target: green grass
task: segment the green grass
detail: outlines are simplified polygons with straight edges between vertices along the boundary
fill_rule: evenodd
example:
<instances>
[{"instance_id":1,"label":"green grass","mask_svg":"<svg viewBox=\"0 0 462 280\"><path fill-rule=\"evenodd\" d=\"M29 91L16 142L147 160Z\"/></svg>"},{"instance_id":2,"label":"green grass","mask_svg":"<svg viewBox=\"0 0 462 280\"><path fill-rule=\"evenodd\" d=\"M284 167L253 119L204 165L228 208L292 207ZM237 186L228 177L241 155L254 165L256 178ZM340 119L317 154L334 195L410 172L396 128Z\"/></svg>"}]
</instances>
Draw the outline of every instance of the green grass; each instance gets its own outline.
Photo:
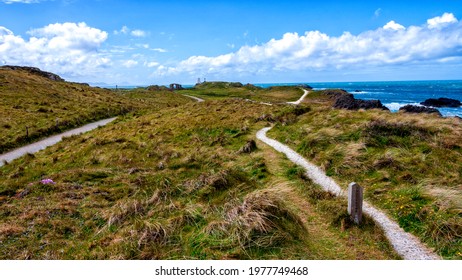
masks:
<instances>
[{"instance_id":1,"label":"green grass","mask_svg":"<svg viewBox=\"0 0 462 280\"><path fill-rule=\"evenodd\" d=\"M195 88L178 91L182 93L199 97L206 99L216 99L239 98L248 99L261 102L281 103L298 100L303 94L303 92L300 88L288 86L276 86L265 89L251 85L243 85L239 83L219 82L207 82L195 86Z\"/></svg>"},{"instance_id":2,"label":"green grass","mask_svg":"<svg viewBox=\"0 0 462 280\"><path fill-rule=\"evenodd\" d=\"M461 259L462 255L462 163L460 159L462 155L462 123L456 118L441 118L425 115L395 114L376 110L368 111L351 111L330 109L331 98L320 92L311 95L304 103L313 109L299 118L297 122L284 125L278 125L268 134L292 147L307 158L325 170L328 175L334 177L343 187L354 181L365 187L365 197L374 204L385 210L406 230L415 234L444 257L450 259Z\"/></svg>"},{"instance_id":3,"label":"green grass","mask_svg":"<svg viewBox=\"0 0 462 280\"><path fill-rule=\"evenodd\" d=\"M21 70L0 69L0 153L36 140L45 136L57 133L67 129L77 127L93 121L127 113L147 109L151 110L167 106L173 106L192 101L175 93L157 92L149 92L145 90L132 91L125 95L123 91L113 91L105 89L90 87L84 84L53 81L44 77Z\"/></svg>"},{"instance_id":4,"label":"green grass","mask_svg":"<svg viewBox=\"0 0 462 280\"><path fill-rule=\"evenodd\" d=\"M7 259L390 259L397 258L385 241L382 232L371 224L361 227L347 227L334 217L343 205L333 200L321 211L305 200L307 190L314 187L311 183L291 178L284 170L291 167L284 158L268 147L259 146L248 153L239 150L255 137L255 131L268 124L263 115L280 120L297 118L303 115L293 106L268 106L231 99L167 107L144 115L130 114L105 127L80 136L74 136L38 154L16 160L0 169L0 176L5 179L0 182L0 259ZM39 180L51 178L57 184L43 185ZM323 217L328 211L334 216L327 220Z\"/></svg>"}]
</instances>

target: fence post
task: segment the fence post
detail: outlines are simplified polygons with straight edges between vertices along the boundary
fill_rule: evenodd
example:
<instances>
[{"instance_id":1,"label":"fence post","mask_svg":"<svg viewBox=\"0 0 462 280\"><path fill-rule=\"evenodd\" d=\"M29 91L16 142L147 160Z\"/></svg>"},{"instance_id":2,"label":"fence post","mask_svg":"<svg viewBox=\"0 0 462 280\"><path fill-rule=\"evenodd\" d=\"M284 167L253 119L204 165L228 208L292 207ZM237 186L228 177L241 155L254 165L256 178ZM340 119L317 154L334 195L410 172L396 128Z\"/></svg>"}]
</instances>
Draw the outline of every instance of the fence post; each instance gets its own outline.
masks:
<instances>
[{"instance_id":1,"label":"fence post","mask_svg":"<svg viewBox=\"0 0 462 280\"><path fill-rule=\"evenodd\" d=\"M362 215L363 193L363 188L356 183L354 182L353 182L349 184L348 189L348 212L353 220L356 224L360 224L362 220Z\"/></svg>"},{"instance_id":2,"label":"fence post","mask_svg":"<svg viewBox=\"0 0 462 280\"><path fill-rule=\"evenodd\" d=\"M26 126L26 137L28 140L29 136L29 128L30 127Z\"/></svg>"}]
</instances>

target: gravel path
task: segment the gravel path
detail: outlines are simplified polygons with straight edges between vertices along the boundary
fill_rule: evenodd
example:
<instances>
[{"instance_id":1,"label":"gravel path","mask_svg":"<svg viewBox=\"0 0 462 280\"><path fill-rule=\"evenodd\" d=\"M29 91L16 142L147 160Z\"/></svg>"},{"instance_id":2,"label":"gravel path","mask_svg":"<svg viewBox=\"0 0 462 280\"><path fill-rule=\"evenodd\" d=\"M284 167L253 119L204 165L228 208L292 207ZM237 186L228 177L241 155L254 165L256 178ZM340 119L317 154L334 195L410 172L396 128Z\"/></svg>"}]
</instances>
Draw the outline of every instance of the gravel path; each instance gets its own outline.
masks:
<instances>
[{"instance_id":1,"label":"gravel path","mask_svg":"<svg viewBox=\"0 0 462 280\"><path fill-rule=\"evenodd\" d=\"M382 212L378 210L365 201L363 207L363 212L375 220L375 221L384 231L386 236L395 250L403 259L410 260L438 260L440 257L427 248L414 236L401 229L398 224L390 219ZM339 196L346 196L346 194L334 180L329 177L317 166L309 162L300 155L285 145L273 139L267 137L266 134L272 127L267 127L258 131L256 137L276 150L284 154L294 163L303 167L306 171L306 175L315 183L319 185L325 190Z\"/></svg>"},{"instance_id":2,"label":"gravel path","mask_svg":"<svg viewBox=\"0 0 462 280\"><path fill-rule=\"evenodd\" d=\"M297 101L289 102L286 103L291 104L299 105L302 101L309 93L309 91L305 89L303 89L304 93Z\"/></svg>"},{"instance_id":3,"label":"gravel path","mask_svg":"<svg viewBox=\"0 0 462 280\"><path fill-rule=\"evenodd\" d=\"M23 156L28 153L32 154L44 149L57 143L61 141L65 137L76 135L93 130L101 126L103 126L115 120L117 118L109 118L85 125L81 127L67 131L63 133L52 136L42 140L14 150L1 155L0 156L0 167L4 165L4 161L9 162L13 160Z\"/></svg>"},{"instance_id":4,"label":"gravel path","mask_svg":"<svg viewBox=\"0 0 462 280\"><path fill-rule=\"evenodd\" d=\"M184 94L183 95L196 100L198 102L204 102L204 99L199 98L197 97Z\"/></svg>"}]
</instances>

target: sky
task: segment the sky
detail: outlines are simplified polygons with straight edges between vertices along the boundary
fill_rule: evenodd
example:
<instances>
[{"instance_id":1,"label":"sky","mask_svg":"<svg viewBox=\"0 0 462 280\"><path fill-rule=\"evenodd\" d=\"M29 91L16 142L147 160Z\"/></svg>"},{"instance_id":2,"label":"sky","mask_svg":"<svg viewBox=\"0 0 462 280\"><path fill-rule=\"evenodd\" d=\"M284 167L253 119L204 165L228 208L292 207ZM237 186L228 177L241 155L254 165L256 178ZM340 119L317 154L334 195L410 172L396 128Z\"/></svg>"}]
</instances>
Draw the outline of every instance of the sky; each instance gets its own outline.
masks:
<instances>
[{"instance_id":1,"label":"sky","mask_svg":"<svg viewBox=\"0 0 462 280\"><path fill-rule=\"evenodd\" d=\"M312 82L462 79L462 0L356 1L282 1L264 0L244 1L198 0L194 1L172 0L165 1L117 0L0 0L0 65L12 65L33 66L59 75L69 81L86 82L95 85L144 85L178 83L193 84L199 79L256 83L283 83Z\"/></svg>"}]
</instances>

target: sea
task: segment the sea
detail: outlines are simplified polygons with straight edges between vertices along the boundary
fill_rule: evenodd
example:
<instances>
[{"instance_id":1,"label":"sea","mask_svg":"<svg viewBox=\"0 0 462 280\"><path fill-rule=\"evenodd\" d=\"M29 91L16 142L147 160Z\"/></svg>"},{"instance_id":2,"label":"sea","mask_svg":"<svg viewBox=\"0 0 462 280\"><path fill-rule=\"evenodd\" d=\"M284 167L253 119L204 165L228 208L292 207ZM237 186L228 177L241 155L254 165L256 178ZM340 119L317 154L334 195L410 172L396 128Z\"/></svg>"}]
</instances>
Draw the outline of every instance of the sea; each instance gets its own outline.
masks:
<instances>
[{"instance_id":1,"label":"sea","mask_svg":"<svg viewBox=\"0 0 462 280\"><path fill-rule=\"evenodd\" d=\"M456 99L462 101L462 80L436 80L432 81L391 81L369 82L320 82L312 83L308 82L304 83L278 83L254 84L265 88L273 86L290 85L306 84L310 86L315 90L335 88L343 89L353 94L357 99L372 100L380 100L384 106L388 107L393 112L397 112L400 107L408 104L417 105L429 98L438 98L442 97ZM444 117L457 116L462 117L462 107L457 108L437 108Z\"/></svg>"}]
</instances>

